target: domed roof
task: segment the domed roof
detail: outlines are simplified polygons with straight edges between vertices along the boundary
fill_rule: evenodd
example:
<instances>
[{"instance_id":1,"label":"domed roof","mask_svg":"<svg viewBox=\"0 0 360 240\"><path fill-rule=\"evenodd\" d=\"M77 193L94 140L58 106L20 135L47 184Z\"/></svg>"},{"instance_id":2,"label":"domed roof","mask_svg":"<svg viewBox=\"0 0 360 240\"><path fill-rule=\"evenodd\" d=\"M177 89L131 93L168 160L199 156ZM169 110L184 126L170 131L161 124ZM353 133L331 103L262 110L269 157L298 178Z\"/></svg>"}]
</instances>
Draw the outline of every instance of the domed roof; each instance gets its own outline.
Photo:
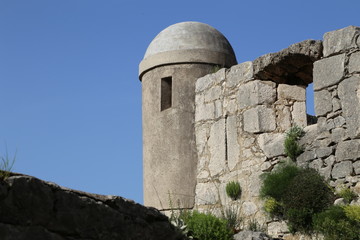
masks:
<instances>
[{"instance_id":1,"label":"domed roof","mask_svg":"<svg viewBox=\"0 0 360 240\"><path fill-rule=\"evenodd\" d=\"M227 39L216 29L206 24L198 22L182 22L169 26L158 34L149 45L139 68L140 79L144 72L158 66L170 64L183 63L207 63L229 67L237 63L233 49Z\"/></svg>"}]
</instances>

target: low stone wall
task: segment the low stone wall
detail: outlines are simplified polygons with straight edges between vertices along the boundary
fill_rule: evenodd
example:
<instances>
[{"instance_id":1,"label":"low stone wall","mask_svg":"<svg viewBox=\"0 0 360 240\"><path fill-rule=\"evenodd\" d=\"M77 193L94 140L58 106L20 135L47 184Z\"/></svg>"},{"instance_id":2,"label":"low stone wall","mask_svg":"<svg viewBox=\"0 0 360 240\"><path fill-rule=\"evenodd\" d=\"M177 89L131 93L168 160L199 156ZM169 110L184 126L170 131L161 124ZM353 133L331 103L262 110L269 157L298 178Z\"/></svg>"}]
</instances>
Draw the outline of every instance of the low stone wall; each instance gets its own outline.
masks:
<instances>
[{"instance_id":1,"label":"low stone wall","mask_svg":"<svg viewBox=\"0 0 360 240\"><path fill-rule=\"evenodd\" d=\"M0 180L0 238L3 240L27 240L31 239L44 240L76 240L95 239L102 240L129 239L133 240L138 239L159 240L177 239L177 233L165 216L155 209L142 206L131 201L120 197L91 194L61 187L53 183L43 181L30 176L20 175L13 175L4 181Z\"/></svg>"},{"instance_id":2,"label":"low stone wall","mask_svg":"<svg viewBox=\"0 0 360 240\"><path fill-rule=\"evenodd\" d=\"M360 94L360 46L359 42L360 28L350 27L325 34L323 41L308 40L291 46L277 53L264 55L252 62L245 62L228 69L222 69L215 73L198 79L196 85L196 96L195 131L198 156L197 181L195 199L196 209L220 214L228 208L237 209L246 221L255 220L266 227L273 237L288 231L285 223L271 220L263 211L263 201L258 197L261 184L260 175L273 169L277 163L285 158L283 143L285 132L292 126L297 125L305 128L306 134L301 141L306 151L297 160L298 165L314 167L334 186L339 187L344 184L353 188L360 195ZM317 124L307 126L306 101L306 86L313 81L314 83ZM241 200L233 201L226 196L225 185L232 180L238 181L243 189Z\"/></svg>"}]
</instances>

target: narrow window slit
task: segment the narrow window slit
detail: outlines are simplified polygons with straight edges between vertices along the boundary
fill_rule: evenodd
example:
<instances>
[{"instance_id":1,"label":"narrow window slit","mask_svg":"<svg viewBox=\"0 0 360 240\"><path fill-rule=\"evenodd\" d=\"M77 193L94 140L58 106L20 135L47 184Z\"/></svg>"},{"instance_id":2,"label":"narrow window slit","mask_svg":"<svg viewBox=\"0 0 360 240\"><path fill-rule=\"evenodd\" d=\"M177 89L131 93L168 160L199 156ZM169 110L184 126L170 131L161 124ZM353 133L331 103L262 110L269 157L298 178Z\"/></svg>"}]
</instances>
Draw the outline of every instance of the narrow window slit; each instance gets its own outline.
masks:
<instances>
[{"instance_id":1,"label":"narrow window slit","mask_svg":"<svg viewBox=\"0 0 360 240\"><path fill-rule=\"evenodd\" d=\"M172 77L166 77L161 79L161 111L171 108L172 104Z\"/></svg>"}]
</instances>

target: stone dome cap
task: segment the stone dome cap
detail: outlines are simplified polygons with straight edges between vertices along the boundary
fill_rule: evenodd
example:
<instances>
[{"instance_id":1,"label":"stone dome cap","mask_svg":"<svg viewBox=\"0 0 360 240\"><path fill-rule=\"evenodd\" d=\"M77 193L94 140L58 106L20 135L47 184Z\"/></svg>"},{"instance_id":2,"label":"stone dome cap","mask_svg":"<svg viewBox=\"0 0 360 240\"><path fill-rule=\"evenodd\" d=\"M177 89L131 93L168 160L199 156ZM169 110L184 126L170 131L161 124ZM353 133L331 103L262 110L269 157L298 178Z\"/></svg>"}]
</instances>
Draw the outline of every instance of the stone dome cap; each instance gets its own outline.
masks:
<instances>
[{"instance_id":1,"label":"stone dome cap","mask_svg":"<svg viewBox=\"0 0 360 240\"><path fill-rule=\"evenodd\" d=\"M181 63L206 63L228 67L237 64L236 58L233 50L227 39L216 29L206 24L198 22L181 22L168 27L159 33L150 44L139 67L139 78L141 79L143 74L147 71L158 66Z\"/></svg>"}]
</instances>

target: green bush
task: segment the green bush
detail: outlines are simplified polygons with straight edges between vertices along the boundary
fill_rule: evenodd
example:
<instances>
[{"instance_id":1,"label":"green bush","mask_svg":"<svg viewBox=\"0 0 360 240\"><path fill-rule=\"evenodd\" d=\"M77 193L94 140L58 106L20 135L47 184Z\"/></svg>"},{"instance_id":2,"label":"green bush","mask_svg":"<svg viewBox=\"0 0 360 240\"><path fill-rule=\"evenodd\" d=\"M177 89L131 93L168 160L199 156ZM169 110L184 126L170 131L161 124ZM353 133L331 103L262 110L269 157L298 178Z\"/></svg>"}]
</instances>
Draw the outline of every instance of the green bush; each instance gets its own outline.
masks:
<instances>
[{"instance_id":1,"label":"green bush","mask_svg":"<svg viewBox=\"0 0 360 240\"><path fill-rule=\"evenodd\" d=\"M346 215L348 218L357 222L360 223L360 206L358 205L348 205L343 207Z\"/></svg>"},{"instance_id":2,"label":"green bush","mask_svg":"<svg viewBox=\"0 0 360 240\"><path fill-rule=\"evenodd\" d=\"M211 214L200 213L197 211L193 211L186 214L185 213L182 217L188 229L190 234L194 239L203 240L232 240L232 231L233 230L229 229L227 221L219 218Z\"/></svg>"},{"instance_id":3,"label":"green bush","mask_svg":"<svg viewBox=\"0 0 360 240\"><path fill-rule=\"evenodd\" d=\"M284 193L282 201L284 208L285 215L292 230L307 233L311 232L312 228L312 215L320 212L332 205L334 198L333 192L326 183L323 177L318 174L314 169L307 168L305 169L301 169L297 175L292 179Z\"/></svg>"},{"instance_id":4,"label":"green bush","mask_svg":"<svg viewBox=\"0 0 360 240\"><path fill-rule=\"evenodd\" d=\"M241 188L239 183L234 181L230 181L232 182L227 183L226 188L226 192L229 197L233 200L235 200L239 198L241 194Z\"/></svg>"},{"instance_id":5,"label":"green bush","mask_svg":"<svg viewBox=\"0 0 360 240\"><path fill-rule=\"evenodd\" d=\"M342 198L344 198L344 200L348 203L349 203L357 197L357 196L351 189L347 188L343 188L339 191L338 195Z\"/></svg>"},{"instance_id":6,"label":"green bush","mask_svg":"<svg viewBox=\"0 0 360 240\"><path fill-rule=\"evenodd\" d=\"M264 210L268 213L273 217L274 216L281 216L283 214L283 210L281 204L275 199L271 197L270 197L266 199L264 205Z\"/></svg>"},{"instance_id":7,"label":"green bush","mask_svg":"<svg viewBox=\"0 0 360 240\"><path fill-rule=\"evenodd\" d=\"M318 232L323 234L326 240L360 240L360 223L350 219L347 217L343 207L339 206L332 206L327 210L314 216L313 221L314 229Z\"/></svg>"},{"instance_id":8,"label":"green bush","mask_svg":"<svg viewBox=\"0 0 360 240\"><path fill-rule=\"evenodd\" d=\"M292 179L299 173L300 169L296 166L294 164L284 163L280 163L277 169L272 171L271 173L265 173L262 177L263 182L262 186L260 190L260 195L262 198L266 198L270 197L275 199L276 201L281 202L283 195Z\"/></svg>"},{"instance_id":9,"label":"green bush","mask_svg":"<svg viewBox=\"0 0 360 240\"><path fill-rule=\"evenodd\" d=\"M285 153L291 160L296 161L297 156L298 156L302 153L303 149L297 142L305 133L302 128L301 128L297 126L293 126L295 127L291 127L286 133L286 137L284 141L284 148Z\"/></svg>"}]
</instances>

